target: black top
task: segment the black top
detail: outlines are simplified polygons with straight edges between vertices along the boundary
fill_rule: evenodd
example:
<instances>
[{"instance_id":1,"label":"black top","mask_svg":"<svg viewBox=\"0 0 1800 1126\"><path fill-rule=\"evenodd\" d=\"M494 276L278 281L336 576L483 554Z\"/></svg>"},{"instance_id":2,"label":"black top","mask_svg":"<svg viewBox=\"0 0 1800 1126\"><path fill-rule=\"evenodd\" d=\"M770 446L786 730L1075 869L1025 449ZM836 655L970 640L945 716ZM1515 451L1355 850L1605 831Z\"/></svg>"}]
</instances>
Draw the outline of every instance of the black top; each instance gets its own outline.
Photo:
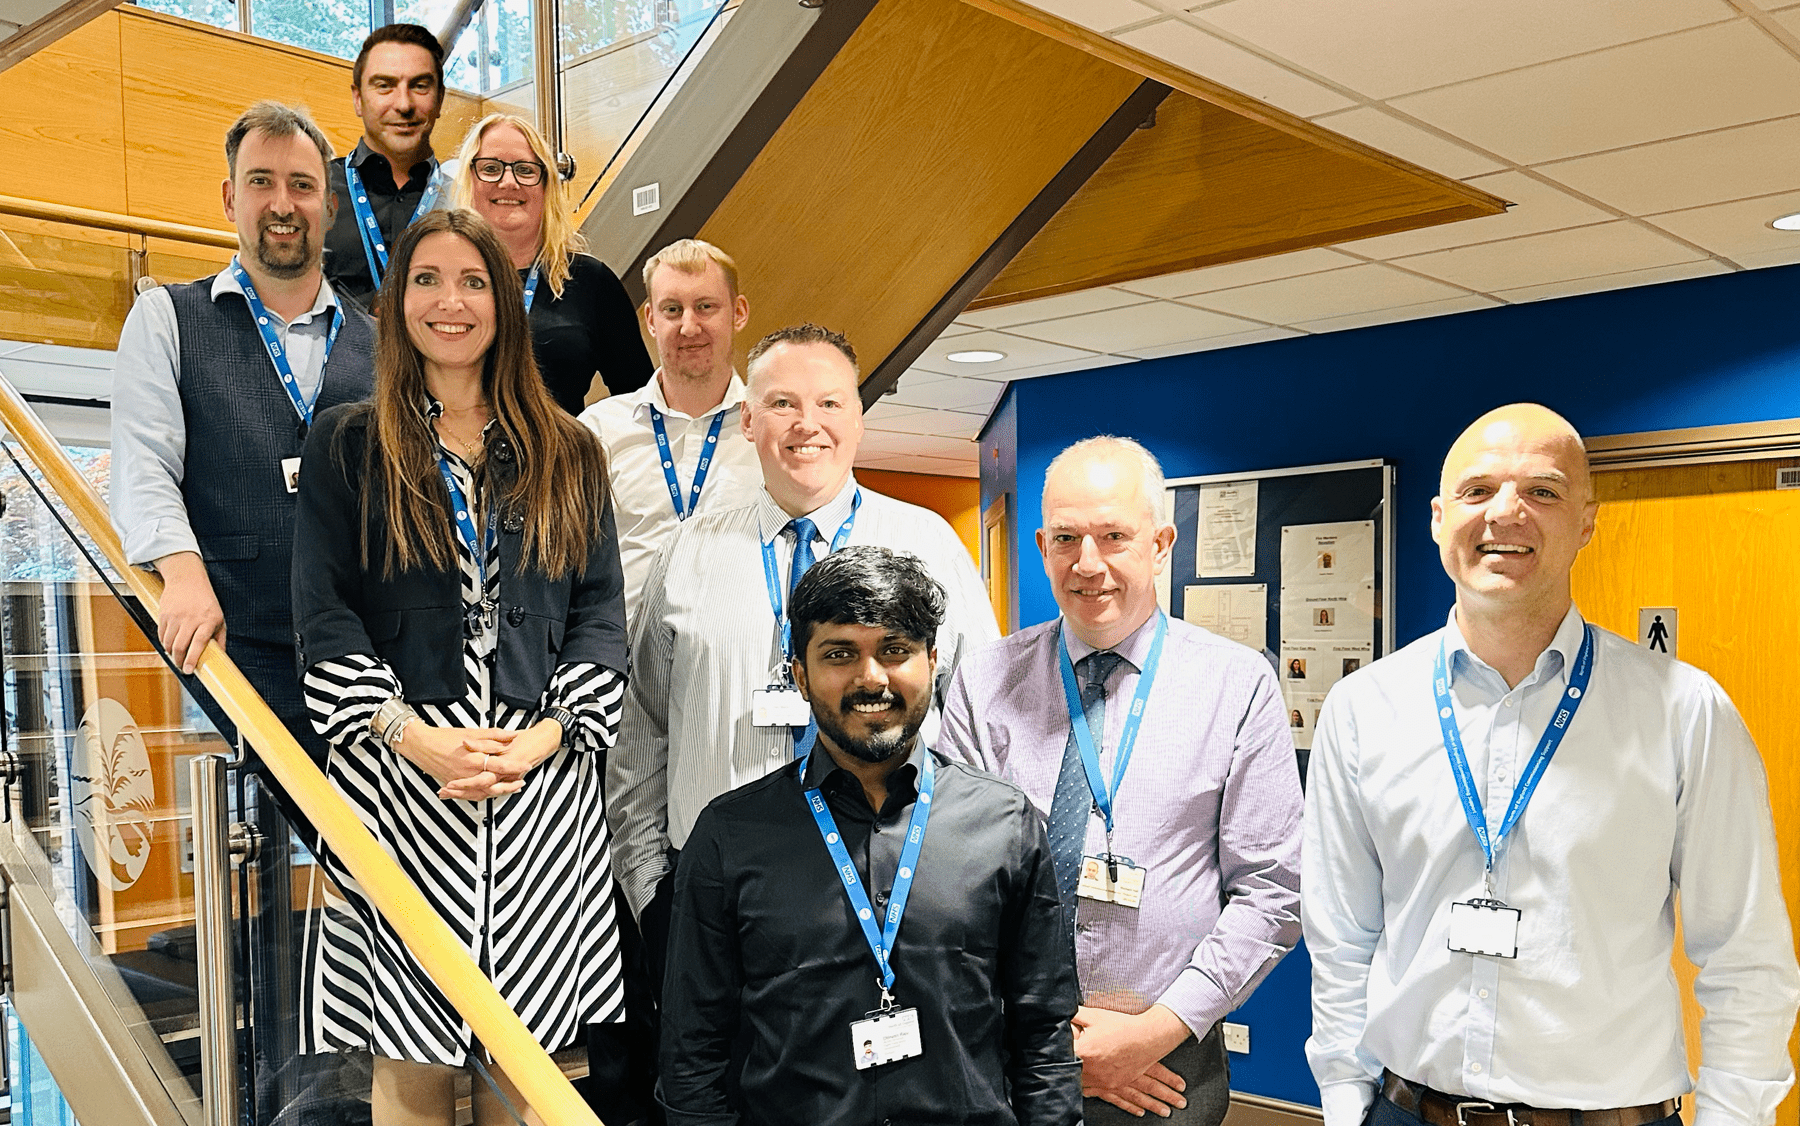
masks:
<instances>
[{"instance_id":1,"label":"black top","mask_svg":"<svg viewBox=\"0 0 1800 1126\"><path fill-rule=\"evenodd\" d=\"M678 864L663 1013L660 1086L671 1126L738 1123L857 1124L907 1123L1074 1124L1081 1121L1080 1073L1069 1023L1079 1004L1072 944L1063 922L1043 823L1021 791L1004 781L937 756L937 783L928 830L892 958L897 1006L918 1008L923 1055L861 1071L854 1066L851 1027L880 1001L876 964L806 802L797 763L715 799L700 815ZM889 797L879 815L870 809L860 783L821 751L810 760L806 785L819 784L879 915L884 911L914 803L923 750L889 776ZM741 1088L726 1077L741 1066Z\"/></svg>"},{"instance_id":2,"label":"black top","mask_svg":"<svg viewBox=\"0 0 1800 1126\"><path fill-rule=\"evenodd\" d=\"M580 415L594 374L601 374L611 395L637 390L647 383L654 370L644 346L636 313L621 282L604 263L587 254L574 254L570 261L571 273L559 298L541 281L529 314L534 354L553 398L571 415ZM521 281L530 271L520 270Z\"/></svg>"},{"instance_id":3,"label":"black top","mask_svg":"<svg viewBox=\"0 0 1800 1126\"><path fill-rule=\"evenodd\" d=\"M299 485L292 570L294 638L302 675L323 661L355 653L372 654L389 663L413 700L440 704L462 699L468 689L463 661L463 607L460 568L424 566L383 576L389 535L379 477L367 466L369 406L355 403L318 414L306 444ZM503 509L496 516L502 573L498 641L492 675L493 695L515 708L535 709L557 665L586 661L627 672L623 583L611 503L592 532L585 570L552 578L528 565L523 553L523 515ZM495 426L486 438L487 495L503 499L517 476L517 455L509 438ZM369 567L361 566L363 519L367 520ZM449 502L440 477L433 473L423 487L436 489Z\"/></svg>"},{"instance_id":4,"label":"black top","mask_svg":"<svg viewBox=\"0 0 1800 1126\"><path fill-rule=\"evenodd\" d=\"M360 237L354 202L348 192L344 167L346 159L355 165L368 195L370 207L391 255L393 247L410 222L428 184L434 166L430 161L415 162L405 183L396 185L394 173L387 159L361 140L350 154L333 160L327 170L329 188L337 195L336 217L325 238L324 271L334 290L369 310L379 285L371 278L367 256Z\"/></svg>"}]
</instances>

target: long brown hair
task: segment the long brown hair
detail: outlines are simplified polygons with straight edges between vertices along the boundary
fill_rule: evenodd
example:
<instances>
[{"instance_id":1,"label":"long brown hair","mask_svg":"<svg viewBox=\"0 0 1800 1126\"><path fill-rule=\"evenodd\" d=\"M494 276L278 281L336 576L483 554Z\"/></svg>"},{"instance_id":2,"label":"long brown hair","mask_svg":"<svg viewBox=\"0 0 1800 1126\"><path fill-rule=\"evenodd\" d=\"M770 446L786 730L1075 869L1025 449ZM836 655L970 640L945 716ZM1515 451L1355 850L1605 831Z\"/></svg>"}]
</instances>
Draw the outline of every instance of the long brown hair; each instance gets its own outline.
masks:
<instances>
[{"instance_id":1,"label":"long brown hair","mask_svg":"<svg viewBox=\"0 0 1800 1126\"><path fill-rule=\"evenodd\" d=\"M516 451L518 474L508 495L487 501L523 519L523 561L548 576L559 577L585 566L593 534L601 520L607 490L605 457L593 432L564 413L549 395L534 361L520 280L496 234L485 220L471 210L435 210L411 224L398 242L377 301L378 333L368 458L383 487L389 548L382 564L384 577L430 564L441 570L455 568L455 550L449 500L436 464L438 446L426 408L429 398L423 358L408 334L404 304L415 249L425 237L448 230L476 247L489 274L495 308L495 334L484 361L482 387L499 430ZM363 567L368 568L368 489L364 489Z\"/></svg>"}]
</instances>

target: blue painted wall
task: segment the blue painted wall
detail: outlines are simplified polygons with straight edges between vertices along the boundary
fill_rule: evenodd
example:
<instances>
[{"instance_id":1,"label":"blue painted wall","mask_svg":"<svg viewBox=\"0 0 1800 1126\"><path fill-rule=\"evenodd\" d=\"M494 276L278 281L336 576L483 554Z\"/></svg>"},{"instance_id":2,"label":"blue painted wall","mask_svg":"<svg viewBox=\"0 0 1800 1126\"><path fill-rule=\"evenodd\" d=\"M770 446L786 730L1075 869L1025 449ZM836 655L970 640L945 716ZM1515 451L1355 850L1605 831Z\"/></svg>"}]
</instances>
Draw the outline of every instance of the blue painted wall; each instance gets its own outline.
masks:
<instances>
[{"instance_id":1,"label":"blue painted wall","mask_svg":"<svg viewBox=\"0 0 1800 1126\"><path fill-rule=\"evenodd\" d=\"M1057 614L1033 541L1045 468L1057 451L1076 439L1105 432L1134 436L1156 453L1170 477L1253 470L1381 457L1397 462L1396 640L1401 646L1441 625L1454 597L1428 534L1429 507L1442 457L1458 432L1483 411L1511 401L1538 400L1563 413L1583 434L1600 435L1800 417L1800 265L1538 303L1018 381L983 437L983 504L991 489L1024 501L1016 506L1017 619L1024 626ZM1303 948L1282 962L1241 1013L1252 1028L1252 1055L1233 1057L1233 1088L1317 1106L1317 1095L1300 1048L1310 1026L1307 1004L1308 972Z\"/></svg>"}]
</instances>

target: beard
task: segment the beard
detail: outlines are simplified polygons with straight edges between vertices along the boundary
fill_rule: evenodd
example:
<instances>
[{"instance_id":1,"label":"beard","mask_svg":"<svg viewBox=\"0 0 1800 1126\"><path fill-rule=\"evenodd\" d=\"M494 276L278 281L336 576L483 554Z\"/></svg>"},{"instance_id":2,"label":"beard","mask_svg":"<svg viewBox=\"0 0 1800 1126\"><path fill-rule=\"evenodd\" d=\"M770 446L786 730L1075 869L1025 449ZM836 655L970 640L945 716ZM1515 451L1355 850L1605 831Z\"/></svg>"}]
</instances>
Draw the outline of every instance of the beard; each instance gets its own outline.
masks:
<instances>
[{"instance_id":1,"label":"beard","mask_svg":"<svg viewBox=\"0 0 1800 1126\"><path fill-rule=\"evenodd\" d=\"M923 692L910 708L895 693L884 694L859 693L844 697L836 711L828 716L815 708L815 719L823 736L828 737L833 745L860 760L873 764L887 761L904 752L909 752L923 723L929 699ZM902 722L861 738L851 735L840 720L844 714L855 714L850 710L857 704L887 702L900 700L904 708Z\"/></svg>"},{"instance_id":2,"label":"beard","mask_svg":"<svg viewBox=\"0 0 1800 1126\"><path fill-rule=\"evenodd\" d=\"M271 216L259 224L257 241L254 249L255 257L260 268L271 276L283 279L290 279L302 276L317 262L318 250L313 241L311 225L297 216L287 217ZM266 229L273 224L293 225L299 229L299 237L290 244L277 244L270 241Z\"/></svg>"}]
</instances>

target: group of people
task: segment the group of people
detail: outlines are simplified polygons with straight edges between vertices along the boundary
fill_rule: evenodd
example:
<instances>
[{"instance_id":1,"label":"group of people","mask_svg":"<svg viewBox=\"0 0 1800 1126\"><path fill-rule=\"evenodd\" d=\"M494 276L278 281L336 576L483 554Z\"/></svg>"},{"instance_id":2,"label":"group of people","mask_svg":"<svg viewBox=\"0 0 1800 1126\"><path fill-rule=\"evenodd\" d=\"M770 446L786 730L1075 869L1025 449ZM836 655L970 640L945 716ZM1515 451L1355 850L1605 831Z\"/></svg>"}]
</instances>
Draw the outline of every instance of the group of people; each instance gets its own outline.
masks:
<instances>
[{"instance_id":1,"label":"group of people","mask_svg":"<svg viewBox=\"0 0 1800 1126\"><path fill-rule=\"evenodd\" d=\"M113 515L131 561L164 577L160 642L185 672L218 640L547 1049L588 1044L590 1098L608 1123L1117 1122L1146 1115L1218 1126L1230 1086L1221 1024L1306 932L1315 970L1312 1058L1330 1126L1583 1126L1668 1126L1687 1081L1670 956L1677 902L1705 1009L1701 1126L1765 1126L1792 1078L1785 1051L1799 990L1760 761L1730 703L1705 675L1586 626L1569 599L1569 566L1594 527L1592 490L1579 437L1547 409L1508 407L1480 420L1451 447L1431 525L1458 594L1446 628L1343 679L1320 714L1305 797L1275 668L1265 656L1162 613L1155 588L1173 542L1157 460L1131 439L1096 436L1063 450L1046 473L1037 541L1060 616L1001 639L971 556L942 517L860 486L852 469L863 428L856 351L841 333L806 323L769 333L733 368L750 307L729 254L696 239L671 244L645 263L642 320L659 361L652 370L622 285L581 247L553 157L527 121L494 116L472 128L451 176L432 156L443 54L425 29L393 24L370 35L352 75L363 140L342 159L301 109L259 102L227 132L224 201L240 250L216 277L150 291L133 308L120 341L114 399ZM478 1042L327 847L319 853L335 885L307 950L306 1050L371 1053L375 1123L453 1122L455 1069L487 1061ZM476 1122L507 1121L505 1103L477 1083Z\"/></svg>"}]
</instances>

